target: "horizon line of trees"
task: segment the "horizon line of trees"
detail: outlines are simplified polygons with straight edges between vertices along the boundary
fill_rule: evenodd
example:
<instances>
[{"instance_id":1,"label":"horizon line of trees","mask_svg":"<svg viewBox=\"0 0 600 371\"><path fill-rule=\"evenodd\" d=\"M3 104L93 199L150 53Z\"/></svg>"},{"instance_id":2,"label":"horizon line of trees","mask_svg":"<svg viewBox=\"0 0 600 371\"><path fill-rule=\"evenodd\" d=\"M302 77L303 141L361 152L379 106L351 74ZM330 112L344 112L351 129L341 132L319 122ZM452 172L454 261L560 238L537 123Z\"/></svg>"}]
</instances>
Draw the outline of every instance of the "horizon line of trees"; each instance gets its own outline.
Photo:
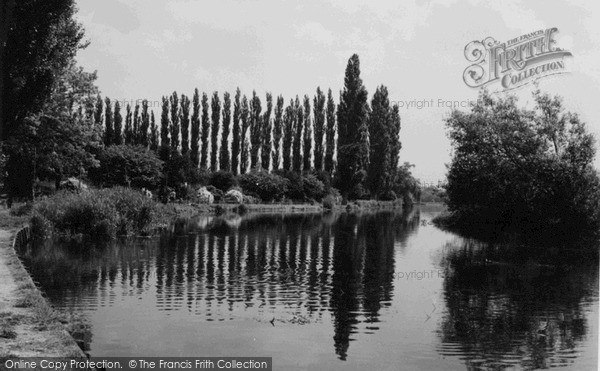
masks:
<instances>
[{"instance_id":1,"label":"horizon line of trees","mask_svg":"<svg viewBox=\"0 0 600 371\"><path fill-rule=\"evenodd\" d=\"M407 175L405 171L399 171L400 132L401 124L398 105L390 105L387 88L383 85L378 87L369 105L367 92L360 78L359 57L355 54L349 59L345 76L345 85L340 95L340 102L336 106L331 89L325 94L318 86L314 96L304 95L302 100L298 95L286 105L283 95L275 97L267 91L264 104L254 89L251 96L245 96L238 87L233 98L229 92L224 92L222 96L216 91L211 94L202 93L196 88L192 97L175 92L163 98L158 120L146 100L126 105L124 115L119 101L114 102L97 94L93 111L86 114L102 132L102 141L105 146L124 145L142 146L154 152L169 167L175 166L183 169L167 169L171 174L175 170L182 170L183 174L175 177L190 180L194 176L186 175L198 170L221 171L242 174L255 170L278 171L301 173L316 172L333 179L335 185L345 198L374 197L388 199L397 198L393 190L399 174Z\"/></svg>"}]
</instances>

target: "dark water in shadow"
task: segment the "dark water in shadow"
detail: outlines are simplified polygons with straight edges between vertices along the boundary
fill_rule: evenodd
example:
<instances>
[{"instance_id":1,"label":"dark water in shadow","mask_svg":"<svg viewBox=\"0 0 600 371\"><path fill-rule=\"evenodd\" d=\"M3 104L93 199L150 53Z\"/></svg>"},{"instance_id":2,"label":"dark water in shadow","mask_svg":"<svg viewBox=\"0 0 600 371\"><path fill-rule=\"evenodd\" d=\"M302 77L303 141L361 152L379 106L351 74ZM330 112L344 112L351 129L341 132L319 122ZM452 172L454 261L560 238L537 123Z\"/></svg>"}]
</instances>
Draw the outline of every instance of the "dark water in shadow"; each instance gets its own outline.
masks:
<instances>
[{"instance_id":1,"label":"dark water in shadow","mask_svg":"<svg viewBox=\"0 0 600 371\"><path fill-rule=\"evenodd\" d=\"M52 303L65 312L82 313L89 325L77 335L91 356L272 356L275 369L401 370L406 369L534 369L558 366L579 370L596 369L598 342L598 262L591 260L575 264L532 256L508 248L465 239L433 227L429 222L439 210L422 208L403 213L320 214L308 215L254 215L224 218L204 217L176 224L159 238L123 241L92 250L89 246L46 243L21 252L24 261Z\"/></svg>"}]
</instances>

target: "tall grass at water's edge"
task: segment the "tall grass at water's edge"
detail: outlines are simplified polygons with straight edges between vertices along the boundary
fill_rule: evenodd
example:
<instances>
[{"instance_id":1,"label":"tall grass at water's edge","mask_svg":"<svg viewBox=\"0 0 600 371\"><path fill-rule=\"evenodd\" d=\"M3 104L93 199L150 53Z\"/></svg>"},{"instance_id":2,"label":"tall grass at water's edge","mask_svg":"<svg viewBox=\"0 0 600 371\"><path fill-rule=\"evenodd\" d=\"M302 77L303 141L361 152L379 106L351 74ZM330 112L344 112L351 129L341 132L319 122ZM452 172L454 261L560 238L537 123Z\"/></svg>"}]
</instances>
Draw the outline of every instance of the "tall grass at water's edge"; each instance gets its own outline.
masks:
<instances>
[{"instance_id":1,"label":"tall grass at water's edge","mask_svg":"<svg viewBox=\"0 0 600 371\"><path fill-rule=\"evenodd\" d=\"M144 196L141 192L123 187L115 187L108 189L94 189L80 193L66 192L60 192L35 204L30 222L33 234L37 237L47 237L51 235L73 236L84 235L94 238L113 238L119 235L149 235L160 223L162 205Z\"/></svg>"}]
</instances>

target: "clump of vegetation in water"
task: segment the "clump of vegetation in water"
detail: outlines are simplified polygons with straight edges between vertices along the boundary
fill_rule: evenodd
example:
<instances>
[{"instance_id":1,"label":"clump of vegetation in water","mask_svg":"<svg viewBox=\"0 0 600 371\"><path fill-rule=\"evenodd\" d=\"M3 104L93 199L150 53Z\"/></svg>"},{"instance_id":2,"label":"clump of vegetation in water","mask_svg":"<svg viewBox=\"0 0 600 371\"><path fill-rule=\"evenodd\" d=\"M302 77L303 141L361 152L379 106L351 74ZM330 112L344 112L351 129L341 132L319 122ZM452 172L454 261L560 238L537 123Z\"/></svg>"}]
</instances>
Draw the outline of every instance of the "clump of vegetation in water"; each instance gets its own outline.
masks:
<instances>
[{"instance_id":1,"label":"clump of vegetation in water","mask_svg":"<svg viewBox=\"0 0 600 371\"><path fill-rule=\"evenodd\" d=\"M79 235L86 235L96 238L113 238L118 235L143 235L151 233L159 218L159 205L139 191L121 187L93 190L78 193L68 192L59 192L52 196L40 201L35 205L31 222L34 235L44 237L54 234L70 236Z\"/></svg>"},{"instance_id":2,"label":"clump of vegetation in water","mask_svg":"<svg viewBox=\"0 0 600 371\"><path fill-rule=\"evenodd\" d=\"M561 99L537 92L533 93L536 105L534 110L519 108L515 97L495 98L484 92L470 112L454 111L446 122L454 149L454 153L448 172L448 182L445 188L449 213L435 220L437 225L467 231L514 233L521 235L549 238L588 234L595 235L600 228L600 180L592 164L595 153L594 139L575 113L563 112Z\"/></svg>"}]
</instances>

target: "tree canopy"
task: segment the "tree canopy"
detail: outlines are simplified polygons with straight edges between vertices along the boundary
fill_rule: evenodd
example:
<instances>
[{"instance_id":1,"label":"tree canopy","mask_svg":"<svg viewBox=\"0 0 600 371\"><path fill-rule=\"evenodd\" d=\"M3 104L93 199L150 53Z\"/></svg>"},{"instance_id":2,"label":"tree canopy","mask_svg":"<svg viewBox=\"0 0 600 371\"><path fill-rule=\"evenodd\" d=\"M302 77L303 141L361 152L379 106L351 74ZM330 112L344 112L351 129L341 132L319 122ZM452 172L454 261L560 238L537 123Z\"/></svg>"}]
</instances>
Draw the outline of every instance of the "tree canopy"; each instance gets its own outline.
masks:
<instances>
[{"instance_id":1,"label":"tree canopy","mask_svg":"<svg viewBox=\"0 0 600 371\"><path fill-rule=\"evenodd\" d=\"M447 190L449 208L455 217L455 222L467 221L478 224L482 227L499 226L508 229L526 229L537 233L541 230L551 230L555 233L586 229L597 230L600 218L600 182L592 164L595 153L595 140L576 114L564 111L561 98L535 91L534 98L536 104L534 109L519 108L515 96L495 98L486 92L482 92L477 103L470 112L454 111L447 120L448 134L454 149L453 157L449 166Z\"/></svg>"}]
</instances>

